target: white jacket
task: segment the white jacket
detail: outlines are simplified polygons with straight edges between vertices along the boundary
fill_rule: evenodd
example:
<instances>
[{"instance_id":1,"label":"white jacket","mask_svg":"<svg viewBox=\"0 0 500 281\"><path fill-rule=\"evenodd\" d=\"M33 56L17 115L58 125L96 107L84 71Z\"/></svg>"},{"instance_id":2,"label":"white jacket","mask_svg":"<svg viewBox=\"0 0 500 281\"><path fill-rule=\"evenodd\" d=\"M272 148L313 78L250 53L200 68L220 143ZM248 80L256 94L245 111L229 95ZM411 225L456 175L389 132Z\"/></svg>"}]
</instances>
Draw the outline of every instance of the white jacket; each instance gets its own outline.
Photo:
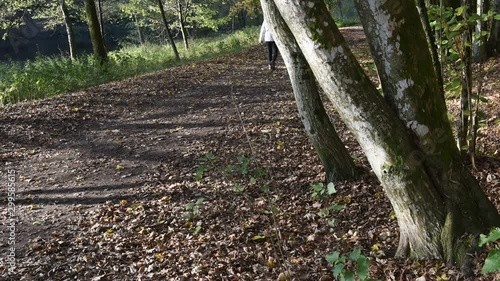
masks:
<instances>
[{"instance_id":1,"label":"white jacket","mask_svg":"<svg viewBox=\"0 0 500 281\"><path fill-rule=\"evenodd\" d=\"M262 25L259 40L260 43L267 42L273 42L274 40L270 31L267 27L266 23L264 22Z\"/></svg>"}]
</instances>

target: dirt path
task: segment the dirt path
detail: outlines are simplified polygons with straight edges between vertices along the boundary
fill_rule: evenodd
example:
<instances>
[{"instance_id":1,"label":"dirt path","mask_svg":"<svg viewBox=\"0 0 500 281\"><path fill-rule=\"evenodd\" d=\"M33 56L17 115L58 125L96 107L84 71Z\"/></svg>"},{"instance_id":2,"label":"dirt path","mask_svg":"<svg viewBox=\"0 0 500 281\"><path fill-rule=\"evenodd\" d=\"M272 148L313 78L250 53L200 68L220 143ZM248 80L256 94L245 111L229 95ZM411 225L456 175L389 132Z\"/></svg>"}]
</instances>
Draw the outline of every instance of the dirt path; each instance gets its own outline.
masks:
<instances>
[{"instance_id":1,"label":"dirt path","mask_svg":"<svg viewBox=\"0 0 500 281\"><path fill-rule=\"evenodd\" d=\"M389 260L397 244L397 224L390 214L390 206L376 180L368 171L360 182L338 186L339 193L334 201L349 206L337 214L335 231L328 226L327 219L316 215L323 205L310 199L309 185L322 180L321 166L303 132L296 110L287 74L282 62L276 71L270 73L266 68L264 47L259 46L234 56L223 57L87 89L83 91L38 102L21 104L0 110L0 158L4 183L9 169L16 171L16 241L18 270L11 280L188 280L274 280L286 270L293 271L297 280L317 280L326 277L327 266L323 258L332 249L348 251L357 246L369 249L374 245L380 245L378 276L397 271L401 265ZM251 159L249 170L261 169L268 174L253 185L248 174L223 176L215 167L242 167L243 155ZM357 146L342 124L336 121L341 135L360 165L366 165ZM207 168L202 181L195 181L196 172L207 152L216 155L216 163ZM186 205L204 197L199 213L186 220ZM483 176L498 176L498 161L488 160ZM361 44L363 38L361 29L344 30L352 42ZM4 254L9 246L5 238L0 244L0 251ZM2 208L2 224L7 224L7 209ZM270 185L269 194L260 190L261 185ZM5 276L6 268L3 263L0 267L0 276ZM2 226L2 237L7 237L8 231ZM235 188L235 183L244 187L244 192ZM7 194L2 187L0 197L6 198ZM424 274L416 269L411 277ZM272 209L280 209L274 216Z\"/></svg>"}]
</instances>

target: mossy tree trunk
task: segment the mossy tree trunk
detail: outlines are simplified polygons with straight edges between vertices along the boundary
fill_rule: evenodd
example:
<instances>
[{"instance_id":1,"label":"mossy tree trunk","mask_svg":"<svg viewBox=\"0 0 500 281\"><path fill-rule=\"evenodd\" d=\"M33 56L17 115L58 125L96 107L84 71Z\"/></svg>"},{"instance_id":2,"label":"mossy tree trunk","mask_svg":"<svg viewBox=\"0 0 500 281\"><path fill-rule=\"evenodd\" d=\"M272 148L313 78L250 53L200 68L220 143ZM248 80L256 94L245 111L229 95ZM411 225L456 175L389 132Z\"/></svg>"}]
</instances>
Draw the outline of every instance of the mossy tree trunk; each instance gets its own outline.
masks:
<instances>
[{"instance_id":1,"label":"mossy tree trunk","mask_svg":"<svg viewBox=\"0 0 500 281\"><path fill-rule=\"evenodd\" d=\"M76 49L73 29L71 21L69 14L69 12L66 5L65 0L59 0L59 6L61 10L67 34L69 49L70 58L73 60L76 59Z\"/></svg>"},{"instance_id":2,"label":"mossy tree trunk","mask_svg":"<svg viewBox=\"0 0 500 281\"><path fill-rule=\"evenodd\" d=\"M456 239L464 234L477 234L498 222L498 212L485 196L477 182L463 164L459 152L454 143L451 125L448 120L445 101L433 63L430 52L423 52L421 47L426 40L424 28L418 28L419 16L411 2L403 2L396 6L384 5L382 0L375 0L372 5L366 5L363 1L355 0L373 54L381 54L381 56L374 56L386 101L411 132L422 153L416 156L421 159L423 169L427 170L438 194L443 200L447 219L442 227L443 231L441 239L444 257L449 261L456 260L458 255L452 250L460 247L459 243L466 242ZM410 27L413 32L407 32Z\"/></svg>"},{"instance_id":3,"label":"mossy tree trunk","mask_svg":"<svg viewBox=\"0 0 500 281\"><path fill-rule=\"evenodd\" d=\"M95 4L94 0L85 0L85 4L86 14L88 22L89 28L93 49L94 55L103 61L107 60L107 53L101 32Z\"/></svg>"},{"instance_id":4,"label":"mossy tree trunk","mask_svg":"<svg viewBox=\"0 0 500 281\"><path fill-rule=\"evenodd\" d=\"M274 38L286 65L293 89L298 109L300 115L306 131L324 167L327 181L332 182L355 179L358 175L357 168L338 135L326 112L320 97L314 76L309 66L292 34L281 17L272 0L261 0L264 16L269 23Z\"/></svg>"},{"instance_id":5,"label":"mossy tree trunk","mask_svg":"<svg viewBox=\"0 0 500 281\"><path fill-rule=\"evenodd\" d=\"M294 36L320 85L360 144L378 178L381 182L396 214L400 228L400 238L397 256L416 258L435 258L461 262L467 250L474 246L474 238L480 231L486 231L489 226L500 225L500 216L472 176L463 165L453 139L450 126L446 118L446 108L443 96L439 88L426 40L414 1L358 1L357 6L376 61L385 96L379 95L374 84L368 78L353 55L328 12L323 1L273 0Z\"/></svg>"},{"instance_id":6,"label":"mossy tree trunk","mask_svg":"<svg viewBox=\"0 0 500 281\"><path fill-rule=\"evenodd\" d=\"M176 60L180 60L180 57L174 41L172 35L170 31L169 25L167 20L166 17L162 0L158 0L158 3L162 18L169 42L173 50L174 54Z\"/></svg>"}]
</instances>

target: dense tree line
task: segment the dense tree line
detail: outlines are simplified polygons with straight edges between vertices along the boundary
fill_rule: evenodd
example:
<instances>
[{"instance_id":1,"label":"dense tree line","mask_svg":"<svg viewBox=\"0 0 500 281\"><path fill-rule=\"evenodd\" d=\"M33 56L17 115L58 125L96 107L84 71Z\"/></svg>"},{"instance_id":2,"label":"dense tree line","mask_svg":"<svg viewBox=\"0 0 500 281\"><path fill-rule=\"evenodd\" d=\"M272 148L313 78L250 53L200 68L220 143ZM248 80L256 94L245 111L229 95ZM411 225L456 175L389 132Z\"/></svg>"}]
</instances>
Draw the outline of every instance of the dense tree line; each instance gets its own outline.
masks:
<instances>
[{"instance_id":1,"label":"dense tree line","mask_svg":"<svg viewBox=\"0 0 500 281\"><path fill-rule=\"evenodd\" d=\"M245 27L249 20L254 24L261 21L261 15L258 1L240 0L223 1L175 0L128 0L124 1L108 0L29 0L25 1L1 1L0 6L0 32L4 40L9 40L9 36L16 29L26 29L27 22L33 20L45 30L53 30L62 26L67 34L68 52L73 59L78 52L75 42L75 26L83 23L88 25L95 55L105 58L107 25L120 25L136 30L136 42L144 43L148 41L154 42L163 41L173 44L173 38L181 38L185 49L189 48L189 38L200 32L224 30L232 30Z\"/></svg>"}]
</instances>

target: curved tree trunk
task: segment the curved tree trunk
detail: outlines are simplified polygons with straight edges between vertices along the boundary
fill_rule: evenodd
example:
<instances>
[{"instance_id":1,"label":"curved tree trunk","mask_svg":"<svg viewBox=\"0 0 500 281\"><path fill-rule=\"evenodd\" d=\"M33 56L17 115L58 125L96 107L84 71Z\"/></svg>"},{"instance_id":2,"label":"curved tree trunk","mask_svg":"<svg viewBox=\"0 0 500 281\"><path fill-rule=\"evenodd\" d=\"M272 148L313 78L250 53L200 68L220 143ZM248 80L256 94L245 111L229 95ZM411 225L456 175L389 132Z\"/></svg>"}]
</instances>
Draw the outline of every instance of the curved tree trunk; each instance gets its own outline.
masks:
<instances>
[{"instance_id":1,"label":"curved tree trunk","mask_svg":"<svg viewBox=\"0 0 500 281\"><path fill-rule=\"evenodd\" d=\"M66 6L65 1L66 0L59 0L59 4L62 14L64 21L67 34L69 49L70 58L73 60L76 59L76 50L74 36L73 27L72 29L71 21L69 17L69 12Z\"/></svg>"},{"instance_id":2,"label":"curved tree trunk","mask_svg":"<svg viewBox=\"0 0 500 281\"><path fill-rule=\"evenodd\" d=\"M393 91L394 96L386 94L390 106L378 92L357 62L335 24L329 15L323 1L274 0L279 10L295 37L319 83L361 145L375 173L381 182L397 216L400 229L400 239L397 255L415 258L444 258L450 261L461 259L467 250L474 245L474 235L490 226L500 224L500 215L461 163L454 145L450 126L446 118L445 104L439 88L428 50L425 37L414 1L358 1L360 17L364 22L366 34L371 34L369 41L379 40L379 45L385 49L375 57L384 91ZM405 55L405 51L419 49L418 55ZM414 76L404 76L405 71L421 74ZM370 42L372 50L378 45ZM396 79L392 86L389 79Z\"/></svg>"},{"instance_id":3,"label":"curved tree trunk","mask_svg":"<svg viewBox=\"0 0 500 281\"><path fill-rule=\"evenodd\" d=\"M180 57L174 41L169 28L167 19L165 14L163 5L162 0L158 0L158 3L162 18L166 30L167 36L168 38L174 53L175 58L176 60L180 60Z\"/></svg>"},{"instance_id":4,"label":"curved tree trunk","mask_svg":"<svg viewBox=\"0 0 500 281\"><path fill-rule=\"evenodd\" d=\"M341 180L351 180L357 177L357 168L344 145L338 136L324 108L317 88L315 79L313 74L293 36L278 12L272 0L261 0L264 16L269 23L274 38L288 70L299 112L306 131L325 169L327 182L335 182Z\"/></svg>"},{"instance_id":5,"label":"curved tree trunk","mask_svg":"<svg viewBox=\"0 0 500 281\"><path fill-rule=\"evenodd\" d=\"M100 28L98 17L96 12L96 8L94 0L85 0L85 6L86 12L89 28L93 49L94 55L99 58L103 61L107 59L107 53L106 49L104 45L103 38L101 33Z\"/></svg>"},{"instance_id":6,"label":"curved tree trunk","mask_svg":"<svg viewBox=\"0 0 500 281\"><path fill-rule=\"evenodd\" d=\"M379 53L383 56L374 56L386 100L409 130L412 130L422 152L422 167L427 171L435 186L436 191L444 201L444 209L447 219L442 226L442 234L441 241L445 258L449 261L458 260L463 253L454 252L457 248L463 249L460 244L469 242L460 238L465 234L478 234L491 226L499 223L498 212L485 195L477 182L463 164L459 152L454 144L452 130L447 117L446 104L439 85L437 76L432 66L431 54L422 50L422 42L426 41L424 28L418 28L419 16L410 2L404 2L396 7L385 6L381 0L375 0L371 6L360 0L355 1L366 32L373 54ZM411 27L411 33L406 31Z\"/></svg>"}]
</instances>

